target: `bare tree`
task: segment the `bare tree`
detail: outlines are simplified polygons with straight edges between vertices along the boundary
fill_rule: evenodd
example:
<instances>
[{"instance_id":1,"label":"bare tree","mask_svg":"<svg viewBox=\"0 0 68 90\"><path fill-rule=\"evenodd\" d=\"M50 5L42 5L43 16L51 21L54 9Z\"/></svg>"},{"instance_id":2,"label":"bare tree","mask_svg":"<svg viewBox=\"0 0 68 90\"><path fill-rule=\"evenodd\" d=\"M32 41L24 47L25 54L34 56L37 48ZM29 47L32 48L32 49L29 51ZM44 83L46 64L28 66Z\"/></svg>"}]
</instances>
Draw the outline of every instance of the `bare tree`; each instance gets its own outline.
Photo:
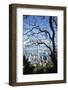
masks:
<instances>
[{"instance_id":1,"label":"bare tree","mask_svg":"<svg viewBox=\"0 0 68 90\"><path fill-rule=\"evenodd\" d=\"M57 21L55 17L53 16L49 16L49 24L51 32L51 34L48 29L41 27L43 26L38 25L38 23L36 23L36 19L34 23L28 22L24 24L26 24L30 26L28 28L24 28L24 29L28 29L27 32L24 33L24 36L27 35L26 41L27 40L32 36L36 37L37 35L41 35L43 37L44 36L46 41L47 40L50 42L48 43L45 41L40 39L38 39L36 43L38 44L36 45L41 45L42 44L46 46L47 49L48 47L50 54L49 55L51 58L52 62L53 62L55 67L55 71L57 71L57 46L56 42L55 38L56 40L57 26ZM34 41L33 43L35 43ZM44 19L45 19L45 18L44 17Z\"/></svg>"}]
</instances>

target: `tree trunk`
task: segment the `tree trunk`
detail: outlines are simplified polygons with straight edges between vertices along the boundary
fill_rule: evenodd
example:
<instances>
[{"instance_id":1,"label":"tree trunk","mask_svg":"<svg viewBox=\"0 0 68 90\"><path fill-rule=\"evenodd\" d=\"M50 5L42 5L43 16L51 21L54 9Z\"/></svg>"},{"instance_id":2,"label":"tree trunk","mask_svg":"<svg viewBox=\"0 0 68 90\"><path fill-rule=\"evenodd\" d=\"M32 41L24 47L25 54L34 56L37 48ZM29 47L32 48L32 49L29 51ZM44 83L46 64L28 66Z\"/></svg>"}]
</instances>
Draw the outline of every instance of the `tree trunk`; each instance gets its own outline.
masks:
<instances>
[{"instance_id":1,"label":"tree trunk","mask_svg":"<svg viewBox=\"0 0 68 90\"><path fill-rule=\"evenodd\" d=\"M53 63L54 63L55 71L56 73L57 71L57 53L55 49L55 40L54 42L55 36L55 32L52 24L53 22L52 21L52 17L51 15L49 21L52 32L52 43L53 49L50 56Z\"/></svg>"}]
</instances>

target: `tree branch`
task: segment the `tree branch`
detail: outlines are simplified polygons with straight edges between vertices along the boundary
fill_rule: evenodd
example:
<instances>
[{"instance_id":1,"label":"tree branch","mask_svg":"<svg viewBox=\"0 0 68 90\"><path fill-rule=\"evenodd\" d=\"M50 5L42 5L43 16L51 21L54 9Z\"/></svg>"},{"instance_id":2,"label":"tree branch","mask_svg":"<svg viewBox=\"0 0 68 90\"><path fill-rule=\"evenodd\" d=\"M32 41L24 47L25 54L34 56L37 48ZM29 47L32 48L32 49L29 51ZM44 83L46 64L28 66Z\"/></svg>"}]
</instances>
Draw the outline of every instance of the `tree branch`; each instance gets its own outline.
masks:
<instances>
[{"instance_id":1,"label":"tree branch","mask_svg":"<svg viewBox=\"0 0 68 90\"><path fill-rule=\"evenodd\" d=\"M55 19L53 17L53 20L57 28L57 23Z\"/></svg>"},{"instance_id":2,"label":"tree branch","mask_svg":"<svg viewBox=\"0 0 68 90\"><path fill-rule=\"evenodd\" d=\"M50 34L47 30L43 30L39 29L40 32L43 32L48 34L50 39L52 40L52 38Z\"/></svg>"},{"instance_id":3,"label":"tree branch","mask_svg":"<svg viewBox=\"0 0 68 90\"><path fill-rule=\"evenodd\" d=\"M24 35L28 34L30 32L34 29L38 27L39 26L34 26L36 27L32 27L31 30L27 31Z\"/></svg>"},{"instance_id":4,"label":"tree branch","mask_svg":"<svg viewBox=\"0 0 68 90\"><path fill-rule=\"evenodd\" d=\"M46 45L47 48L52 52L51 48L44 42L37 42L38 44L42 44Z\"/></svg>"}]
</instances>

